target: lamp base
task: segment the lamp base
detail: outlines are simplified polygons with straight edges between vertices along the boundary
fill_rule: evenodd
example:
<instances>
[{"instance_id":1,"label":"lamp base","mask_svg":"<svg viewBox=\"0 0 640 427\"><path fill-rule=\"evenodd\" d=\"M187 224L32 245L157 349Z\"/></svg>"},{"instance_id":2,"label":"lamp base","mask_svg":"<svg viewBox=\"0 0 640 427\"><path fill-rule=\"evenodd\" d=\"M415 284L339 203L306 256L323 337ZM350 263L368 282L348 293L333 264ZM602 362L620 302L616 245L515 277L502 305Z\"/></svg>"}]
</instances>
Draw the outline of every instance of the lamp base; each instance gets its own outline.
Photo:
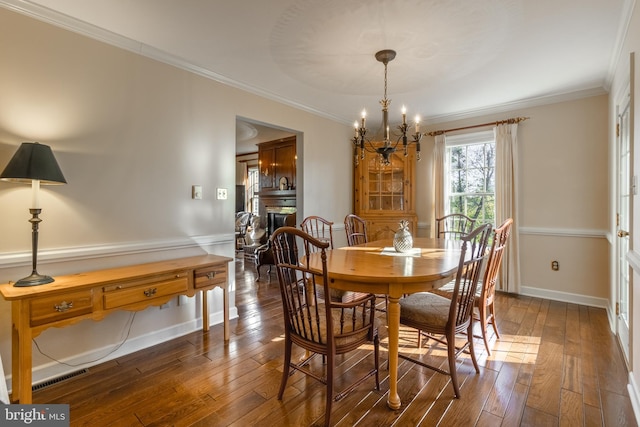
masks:
<instances>
[{"instance_id":1,"label":"lamp base","mask_svg":"<svg viewBox=\"0 0 640 427\"><path fill-rule=\"evenodd\" d=\"M41 275L34 271L30 276L20 279L12 286L17 287L25 287L41 285L51 283L55 281L52 277L45 275Z\"/></svg>"}]
</instances>

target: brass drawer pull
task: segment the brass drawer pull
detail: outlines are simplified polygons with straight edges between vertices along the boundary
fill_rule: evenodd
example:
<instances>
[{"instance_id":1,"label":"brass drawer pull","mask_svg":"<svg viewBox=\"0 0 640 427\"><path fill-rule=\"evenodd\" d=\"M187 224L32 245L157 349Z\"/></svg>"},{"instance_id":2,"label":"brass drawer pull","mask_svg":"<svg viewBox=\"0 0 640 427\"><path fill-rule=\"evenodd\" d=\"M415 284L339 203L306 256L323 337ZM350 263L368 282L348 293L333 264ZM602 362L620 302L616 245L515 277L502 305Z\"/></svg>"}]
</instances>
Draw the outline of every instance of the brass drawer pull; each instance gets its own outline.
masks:
<instances>
[{"instance_id":1,"label":"brass drawer pull","mask_svg":"<svg viewBox=\"0 0 640 427\"><path fill-rule=\"evenodd\" d=\"M73 308L73 302L69 302L63 301L58 305L54 305L55 310L58 312L65 312L70 309Z\"/></svg>"},{"instance_id":2,"label":"brass drawer pull","mask_svg":"<svg viewBox=\"0 0 640 427\"><path fill-rule=\"evenodd\" d=\"M157 288L150 288L152 289L148 289L144 290L144 295L147 297L151 297L157 293Z\"/></svg>"},{"instance_id":3,"label":"brass drawer pull","mask_svg":"<svg viewBox=\"0 0 640 427\"><path fill-rule=\"evenodd\" d=\"M213 272L210 272L206 274L207 278L211 280L212 279L215 277L216 273L214 270Z\"/></svg>"}]
</instances>

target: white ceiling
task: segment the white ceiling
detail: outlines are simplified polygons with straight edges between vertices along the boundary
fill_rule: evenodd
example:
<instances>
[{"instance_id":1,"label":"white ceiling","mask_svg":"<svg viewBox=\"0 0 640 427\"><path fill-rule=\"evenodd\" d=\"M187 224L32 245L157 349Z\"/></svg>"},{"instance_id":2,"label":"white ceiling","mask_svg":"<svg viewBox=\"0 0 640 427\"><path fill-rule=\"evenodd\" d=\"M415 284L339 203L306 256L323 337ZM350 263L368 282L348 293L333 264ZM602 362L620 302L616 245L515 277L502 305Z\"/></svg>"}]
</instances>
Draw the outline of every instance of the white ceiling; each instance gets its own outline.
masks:
<instances>
[{"instance_id":1,"label":"white ceiling","mask_svg":"<svg viewBox=\"0 0 640 427\"><path fill-rule=\"evenodd\" d=\"M379 126L384 67L373 56L380 49L395 49L398 57L388 65L388 98L392 100L389 112L391 121L399 121L401 105L406 105L410 120L418 113L424 122L462 117L525 103L534 103L579 93L603 93L608 90L614 61L617 57L620 41L634 0L230 0L0 0L0 5L195 71L234 86L346 123L353 123L364 107L368 112L368 127Z\"/></svg>"}]
</instances>

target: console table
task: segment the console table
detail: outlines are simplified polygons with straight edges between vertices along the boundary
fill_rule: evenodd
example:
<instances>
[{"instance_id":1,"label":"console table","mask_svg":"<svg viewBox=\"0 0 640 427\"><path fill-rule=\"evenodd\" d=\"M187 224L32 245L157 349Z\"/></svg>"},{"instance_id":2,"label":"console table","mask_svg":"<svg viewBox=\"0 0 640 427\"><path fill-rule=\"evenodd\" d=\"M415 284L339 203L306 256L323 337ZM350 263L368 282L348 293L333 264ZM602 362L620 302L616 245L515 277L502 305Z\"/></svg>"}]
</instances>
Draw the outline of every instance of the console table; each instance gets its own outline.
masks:
<instances>
[{"instance_id":1,"label":"console table","mask_svg":"<svg viewBox=\"0 0 640 427\"><path fill-rule=\"evenodd\" d=\"M202 303L203 331L209 331L209 314L207 302L207 291L216 287L222 287L224 295L224 340L229 341L228 265L232 258L208 254L199 256L86 272L56 277L53 283L31 287L14 287L12 282L0 285L0 292L6 301L11 301L12 319L12 403L32 404L32 339L49 327L65 327L85 319L101 320L108 314L116 310L140 311L150 306L159 306L180 295L193 296L202 290Z\"/></svg>"}]
</instances>

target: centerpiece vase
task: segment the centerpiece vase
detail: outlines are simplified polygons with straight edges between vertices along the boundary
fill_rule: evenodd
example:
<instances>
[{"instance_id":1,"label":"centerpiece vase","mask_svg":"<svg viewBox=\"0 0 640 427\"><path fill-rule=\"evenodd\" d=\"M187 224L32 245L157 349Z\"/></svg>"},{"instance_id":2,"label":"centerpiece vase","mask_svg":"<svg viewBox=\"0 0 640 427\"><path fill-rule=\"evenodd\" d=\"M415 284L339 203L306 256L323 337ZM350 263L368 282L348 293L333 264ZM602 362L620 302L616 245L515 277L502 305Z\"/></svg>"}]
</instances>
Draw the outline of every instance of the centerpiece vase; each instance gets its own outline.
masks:
<instances>
[{"instance_id":1,"label":"centerpiece vase","mask_svg":"<svg viewBox=\"0 0 640 427\"><path fill-rule=\"evenodd\" d=\"M393 241L394 249L398 252L402 253L407 252L411 250L413 246L413 239L411 234L408 228L410 223L406 220L401 220L399 224L400 227L395 234Z\"/></svg>"}]
</instances>

